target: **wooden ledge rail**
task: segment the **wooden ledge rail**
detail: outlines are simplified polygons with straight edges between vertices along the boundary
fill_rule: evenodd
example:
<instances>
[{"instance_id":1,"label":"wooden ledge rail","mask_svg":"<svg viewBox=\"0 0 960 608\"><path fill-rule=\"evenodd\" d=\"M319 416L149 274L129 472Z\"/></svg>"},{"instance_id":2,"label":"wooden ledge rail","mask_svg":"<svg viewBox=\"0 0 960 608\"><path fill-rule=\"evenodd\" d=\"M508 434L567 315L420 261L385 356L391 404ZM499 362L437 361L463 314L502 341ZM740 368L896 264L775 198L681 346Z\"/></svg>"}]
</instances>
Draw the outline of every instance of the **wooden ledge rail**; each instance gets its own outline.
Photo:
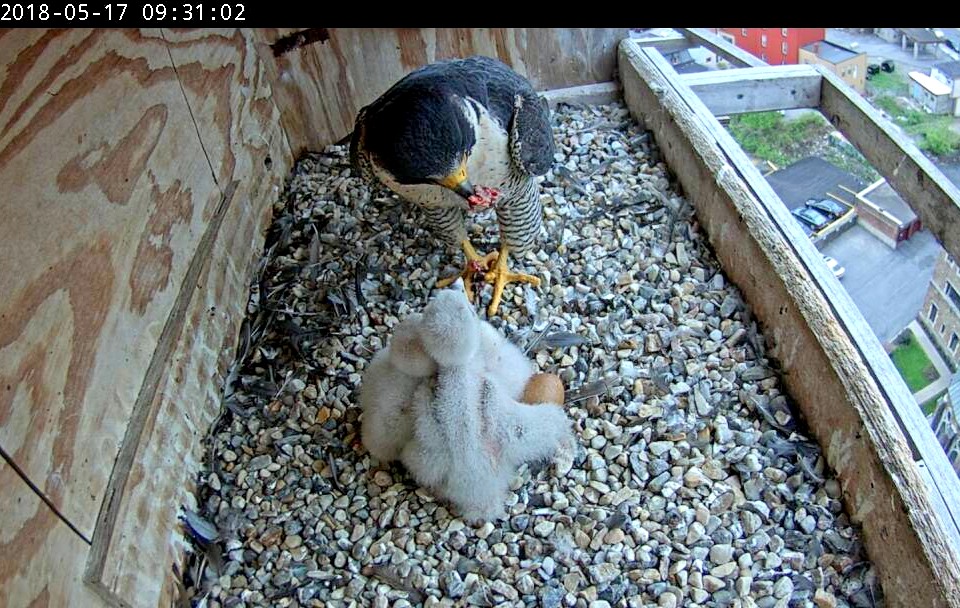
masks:
<instances>
[{"instance_id":1,"label":"wooden ledge rail","mask_svg":"<svg viewBox=\"0 0 960 608\"><path fill-rule=\"evenodd\" d=\"M943 468L947 460L897 372L859 312L775 193L710 111L655 48L643 48L629 40L621 42L619 66L627 104L638 119L654 133L664 155L691 202L728 277L739 286L761 324L771 347L768 354L782 363L784 385L795 400L841 483L847 512L862 529L867 550L877 569L890 606L919 607L960 606L960 564L953 544L957 527L947 506L956 506L956 479L951 470L948 485ZM922 458L927 472L922 472L915 458Z\"/></svg>"},{"instance_id":2,"label":"wooden ledge rail","mask_svg":"<svg viewBox=\"0 0 960 608\"><path fill-rule=\"evenodd\" d=\"M806 108L811 109L820 107L822 75L811 66L806 65L746 68L698 72L681 76L684 82L693 90L712 113L719 116L763 111Z\"/></svg>"}]
</instances>

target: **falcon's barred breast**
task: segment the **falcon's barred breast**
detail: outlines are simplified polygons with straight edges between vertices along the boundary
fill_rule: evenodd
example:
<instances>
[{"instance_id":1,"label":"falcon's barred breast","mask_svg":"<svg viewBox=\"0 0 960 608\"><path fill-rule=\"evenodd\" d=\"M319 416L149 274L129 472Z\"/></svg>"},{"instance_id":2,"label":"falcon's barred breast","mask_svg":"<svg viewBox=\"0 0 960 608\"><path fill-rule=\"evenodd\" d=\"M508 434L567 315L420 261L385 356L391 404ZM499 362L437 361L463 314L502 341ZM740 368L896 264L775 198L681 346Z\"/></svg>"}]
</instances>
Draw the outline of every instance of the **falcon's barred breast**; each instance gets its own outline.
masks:
<instances>
[{"instance_id":1,"label":"falcon's barred breast","mask_svg":"<svg viewBox=\"0 0 960 608\"><path fill-rule=\"evenodd\" d=\"M538 284L537 278L505 272L507 251L524 252L534 247L543 219L536 176L546 173L554 162L555 145L547 106L527 80L496 59L481 56L430 64L407 75L371 104L360 110L351 141L351 158L358 171L367 178L377 180L408 201L424 208L427 225L445 242L463 246L469 264L487 266L498 257L497 270L489 270L487 279L496 284L494 298L497 304L504 281L517 280ZM498 191L496 211L501 233L501 252L482 258L470 246L464 222L464 212L494 201L484 193ZM496 273L512 276L502 281L496 280Z\"/></svg>"}]
</instances>

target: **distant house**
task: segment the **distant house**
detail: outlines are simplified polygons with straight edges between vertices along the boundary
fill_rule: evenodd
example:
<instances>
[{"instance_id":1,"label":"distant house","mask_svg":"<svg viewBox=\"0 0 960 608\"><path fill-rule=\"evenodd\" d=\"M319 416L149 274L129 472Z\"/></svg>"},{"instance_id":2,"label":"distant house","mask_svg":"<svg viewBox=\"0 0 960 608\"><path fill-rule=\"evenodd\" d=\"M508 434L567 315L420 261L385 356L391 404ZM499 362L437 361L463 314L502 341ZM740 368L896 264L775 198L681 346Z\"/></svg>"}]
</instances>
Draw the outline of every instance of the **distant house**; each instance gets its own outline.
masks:
<instances>
[{"instance_id":1,"label":"distant house","mask_svg":"<svg viewBox=\"0 0 960 608\"><path fill-rule=\"evenodd\" d=\"M938 402L934 411L928 416L928 420L934 433L945 452L956 473L960 474L960 374L953 375L953 377L946 393Z\"/></svg>"},{"instance_id":2,"label":"distant house","mask_svg":"<svg viewBox=\"0 0 960 608\"><path fill-rule=\"evenodd\" d=\"M952 104L948 112L954 116L960 116L960 61L950 61L935 64L931 69L931 78L945 85L949 90L949 94Z\"/></svg>"},{"instance_id":3,"label":"distant house","mask_svg":"<svg viewBox=\"0 0 960 608\"><path fill-rule=\"evenodd\" d=\"M960 363L960 317L960 269L953 259L944 250L938 258L919 317L920 322L925 328L944 357L955 365ZM960 408L960 397L953 403Z\"/></svg>"},{"instance_id":4,"label":"distant house","mask_svg":"<svg viewBox=\"0 0 960 608\"><path fill-rule=\"evenodd\" d=\"M825 39L826 28L719 28L718 34L734 44L766 62L772 65L791 64L797 64L799 49L807 44Z\"/></svg>"},{"instance_id":5,"label":"distant house","mask_svg":"<svg viewBox=\"0 0 960 608\"><path fill-rule=\"evenodd\" d=\"M919 103L925 111L934 114L948 114L953 111L954 101L950 96L951 92L951 87L936 79L921 72L911 71L909 75L911 97Z\"/></svg>"},{"instance_id":6,"label":"distant house","mask_svg":"<svg viewBox=\"0 0 960 608\"><path fill-rule=\"evenodd\" d=\"M840 77L848 84L860 93L865 91L867 64L867 53L858 52L838 44L824 40L820 40L803 46L798 50L798 63L807 64L822 65Z\"/></svg>"},{"instance_id":7,"label":"distant house","mask_svg":"<svg viewBox=\"0 0 960 608\"><path fill-rule=\"evenodd\" d=\"M856 194L856 206L860 223L875 236L890 247L895 248L902 242L908 239L922 228L919 218L910 207L885 180L881 178Z\"/></svg>"}]
</instances>

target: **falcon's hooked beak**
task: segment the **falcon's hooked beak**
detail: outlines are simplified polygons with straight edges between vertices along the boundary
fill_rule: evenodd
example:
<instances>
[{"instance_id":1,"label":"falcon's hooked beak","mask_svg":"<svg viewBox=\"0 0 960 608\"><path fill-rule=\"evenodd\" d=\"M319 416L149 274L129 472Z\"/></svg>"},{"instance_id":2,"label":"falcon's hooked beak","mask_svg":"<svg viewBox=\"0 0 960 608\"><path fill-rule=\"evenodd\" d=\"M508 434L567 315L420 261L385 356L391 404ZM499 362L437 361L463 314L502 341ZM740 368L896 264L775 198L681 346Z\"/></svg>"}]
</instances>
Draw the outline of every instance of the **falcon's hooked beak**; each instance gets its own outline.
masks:
<instances>
[{"instance_id":1,"label":"falcon's hooked beak","mask_svg":"<svg viewBox=\"0 0 960 608\"><path fill-rule=\"evenodd\" d=\"M469 181L467 177L466 158L464 158L455 170L449 175L438 181L439 184L455 192L466 200L475 194L475 190L473 186Z\"/></svg>"}]
</instances>

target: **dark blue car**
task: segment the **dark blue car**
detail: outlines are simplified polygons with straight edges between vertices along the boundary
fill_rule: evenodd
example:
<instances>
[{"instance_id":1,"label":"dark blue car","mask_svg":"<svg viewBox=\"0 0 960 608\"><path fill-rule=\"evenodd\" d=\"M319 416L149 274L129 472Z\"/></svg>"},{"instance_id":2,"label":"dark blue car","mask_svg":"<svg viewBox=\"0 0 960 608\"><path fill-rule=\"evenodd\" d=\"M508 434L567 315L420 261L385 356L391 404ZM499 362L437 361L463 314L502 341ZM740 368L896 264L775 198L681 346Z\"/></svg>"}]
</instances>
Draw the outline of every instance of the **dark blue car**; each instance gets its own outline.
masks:
<instances>
[{"instance_id":1,"label":"dark blue car","mask_svg":"<svg viewBox=\"0 0 960 608\"><path fill-rule=\"evenodd\" d=\"M829 217L819 211L810 207L800 207L795 209L791 212L802 224L806 224L814 231L819 231L828 225L831 221Z\"/></svg>"},{"instance_id":2,"label":"dark blue car","mask_svg":"<svg viewBox=\"0 0 960 608\"><path fill-rule=\"evenodd\" d=\"M811 199L805 202L806 207L812 208L822 213L832 219L838 218L845 214L850 209L847 206L831 199Z\"/></svg>"}]
</instances>

